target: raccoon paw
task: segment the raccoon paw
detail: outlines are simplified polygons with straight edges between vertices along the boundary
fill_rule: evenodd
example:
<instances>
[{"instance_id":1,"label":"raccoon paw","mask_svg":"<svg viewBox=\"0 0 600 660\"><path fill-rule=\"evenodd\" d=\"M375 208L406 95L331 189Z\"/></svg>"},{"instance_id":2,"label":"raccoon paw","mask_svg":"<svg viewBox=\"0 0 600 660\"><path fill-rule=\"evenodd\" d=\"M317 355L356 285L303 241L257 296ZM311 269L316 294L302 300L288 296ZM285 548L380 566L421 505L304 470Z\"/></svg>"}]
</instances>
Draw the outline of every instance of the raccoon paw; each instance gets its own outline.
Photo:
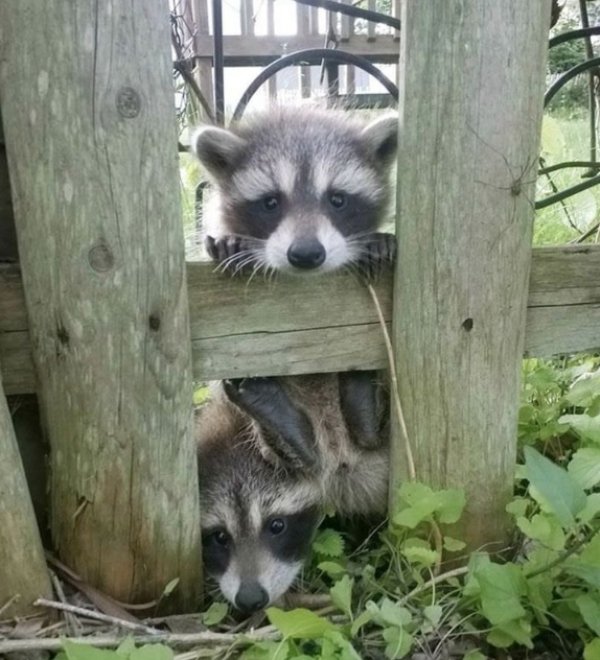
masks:
<instances>
[{"instance_id":1,"label":"raccoon paw","mask_svg":"<svg viewBox=\"0 0 600 660\"><path fill-rule=\"evenodd\" d=\"M396 240L395 235L387 233L378 232L371 235L364 244L363 251L358 263L361 273L367 282L377 279L381 274L385 266L394 263L396 255Z\"/></svg>"},{"instance_id":2,"label":"raccoon paw","mask_svg":"<svg viewBox=\"0 0 600 660\"><path fill-rule=\"evenodd\" d=\"M210 236L205 236L205 247L210 258L224 266L226 270L230 270L235 273L241 268L240 263L244 255L247 255L250 247L248 240L239 236L230 235L217 239Z\"/></svg>"},{"instance_id":3,"label":"raccoon paw","mask_svg":"<svg viewBox=\"0 0 600 660\"><path fill-rule=\"evenodd\" d=\"M259 400L268 399L270 394L279 390L279 385L275 383L272 378L264 377L257 377L253 378L228 379L223 381L223 387L226 394L231 401L243 408L254 407Z\"/></svg>"}]
</instances>

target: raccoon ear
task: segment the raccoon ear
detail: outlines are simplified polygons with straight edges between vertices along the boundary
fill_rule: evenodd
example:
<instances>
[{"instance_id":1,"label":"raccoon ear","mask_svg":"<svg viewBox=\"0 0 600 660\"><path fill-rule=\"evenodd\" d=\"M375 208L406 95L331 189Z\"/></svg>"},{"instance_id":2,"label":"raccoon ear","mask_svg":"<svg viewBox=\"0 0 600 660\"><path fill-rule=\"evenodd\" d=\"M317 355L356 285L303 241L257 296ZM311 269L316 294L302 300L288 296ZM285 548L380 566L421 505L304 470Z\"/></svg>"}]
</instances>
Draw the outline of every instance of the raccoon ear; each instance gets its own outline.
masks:
<instances>
[{"instance_id":1,"label":"raccoon ear","mask_svg":"<svg viewBox=\"0 0 600 660\"><path fill-rule=\"evenodd\" d=\"M377 165L387 167L391 165L397 150L399 117L396 115L387 115L370 123L363 129L362 134L373 157Z\"/></svg>"},{"instance_id":2,"label":"raccoon ear","mask_svg":"<svg viewBox=\"0 0 600 660\"><path fill-rule=\"evenodd\" d=\"M236 164L246 144L244 140L227 129L211 126L201 127L193 136L191 143L191 149L206 168L216 179L229 174Z\"/></svg>"}]
</instances>

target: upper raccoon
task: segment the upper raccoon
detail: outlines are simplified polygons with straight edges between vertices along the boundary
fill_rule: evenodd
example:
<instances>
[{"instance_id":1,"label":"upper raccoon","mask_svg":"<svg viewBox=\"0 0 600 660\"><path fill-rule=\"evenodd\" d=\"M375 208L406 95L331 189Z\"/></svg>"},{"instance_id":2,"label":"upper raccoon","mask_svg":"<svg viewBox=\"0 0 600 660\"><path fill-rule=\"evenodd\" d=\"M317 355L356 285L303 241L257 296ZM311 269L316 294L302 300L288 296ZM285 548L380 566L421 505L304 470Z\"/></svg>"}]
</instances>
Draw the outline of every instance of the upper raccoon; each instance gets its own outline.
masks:
<instances>
[{"instance_id":1,"label":"upper raccoon","mask_svg":"<svg viewBox=\"0 0 600 660\"><path fill-rule=\"evenodd\" d=\"M365 447L350 439L351 433L343 419L338 393L346 384L339 382L341 375L330 374L269 379L246 379L240 382L225 382L222 391L200 411L197 424L204 559L207 572L217 578L223 594L241 610L254 611L274 601L287 591L308 553L314 533L326 509L332 508L343 514L384 514L387 496L388 460L387 428L380 428L377 442ZM359 389L364 383L353 379L347 385ZM377 419L387 419L382 407Z\"/></svg>"},{"instance_id":2,"label":"upper raccoon","mask_svg":"<svg viewBox=\"0 0 600 660\"><path fill-rule=\"evenodd\" d=\"M200 128L194 138L191 146L215 183L215 195L203 215L206 246L211 257L228 263L236 269L245 266L294 272L309 271L331 271L347 264L391 259L395 244L391 235L375 233L383 220L389 199L389 170L396 152L398 117L388 115L365 126L350 118L348 113L302 106L272 109L228 130L211 126Z\"/></svg>"}]
</instances>

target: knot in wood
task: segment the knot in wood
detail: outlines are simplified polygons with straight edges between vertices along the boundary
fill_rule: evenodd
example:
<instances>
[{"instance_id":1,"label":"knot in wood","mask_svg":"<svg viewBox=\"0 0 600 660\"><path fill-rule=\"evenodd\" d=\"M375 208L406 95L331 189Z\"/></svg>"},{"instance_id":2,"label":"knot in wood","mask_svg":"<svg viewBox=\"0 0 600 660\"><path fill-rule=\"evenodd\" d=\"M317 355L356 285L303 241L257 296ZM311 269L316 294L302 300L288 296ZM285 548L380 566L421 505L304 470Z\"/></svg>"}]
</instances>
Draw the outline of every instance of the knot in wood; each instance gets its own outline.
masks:
<instances>
[{"instance_id":1,"label":"knot in wood","mask_svg":"<svg viewBox=\"0 0 600 660\"><path fill-rule=\"evenodd\" d=\"M117 109L120 115L125 118L135 118L140 113L141 107L141 98L138 92L134 88L125 86L121 88L117 93L116 104Z\"/></svg>"},{"instance_id":2,"label":"knot in wood","mask_svg":"<svg viewBox=\"0 0 600 660\"><path fill-rule=\"evenodd\" d=\"M93 270L97 272L107 272L114 266L114 257L109 247L104 242L100 242L90 249L88 256L89 262Z\"/></svg>"}]
</instances>

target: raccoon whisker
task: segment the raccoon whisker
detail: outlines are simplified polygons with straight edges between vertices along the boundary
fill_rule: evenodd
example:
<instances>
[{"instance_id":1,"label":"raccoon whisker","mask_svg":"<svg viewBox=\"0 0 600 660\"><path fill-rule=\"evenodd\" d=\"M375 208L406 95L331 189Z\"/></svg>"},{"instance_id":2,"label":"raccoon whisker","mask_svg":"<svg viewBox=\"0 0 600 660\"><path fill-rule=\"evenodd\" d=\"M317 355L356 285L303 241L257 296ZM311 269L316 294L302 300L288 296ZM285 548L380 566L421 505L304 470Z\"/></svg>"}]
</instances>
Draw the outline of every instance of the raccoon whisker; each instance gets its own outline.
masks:
<instances>
[{"instance_id":1,"label":"raccoon whisker","mask_svg":"<svg viewBox=\"0 0 600 660\"><path fill-rule=\"evenodd\" d=\"M213 272L219 272L223 273L231 266L237 262L247 257L248 253L245 251L230 256L218 263Z\"/></svg>"},{"instance_id":2,"label":"raccoon whisker","mask_svg":"<svg viewBox=\"0 0 600 660\"><path fill-rule=\"evenodd\" d=\"M249 278L246 283L246 286L248 286L256 274L265 266L265 261L261 258L257 258L256 264L253 269L252 273L250 274Z\"/></svg>"},{"instance_id":3,"label":"raccoon whisker","mask_svg":"<svg viewBox=\"0 0 600 660\"><path fill-rule=\"evenodd\" d=\"M233 275L235 275L240 271L247 266L253 264L251 263L255 262L258 257L254 254L252 252L245 260L240 262L235 269L233 273Z\"/></svg>"}]
</instances>

